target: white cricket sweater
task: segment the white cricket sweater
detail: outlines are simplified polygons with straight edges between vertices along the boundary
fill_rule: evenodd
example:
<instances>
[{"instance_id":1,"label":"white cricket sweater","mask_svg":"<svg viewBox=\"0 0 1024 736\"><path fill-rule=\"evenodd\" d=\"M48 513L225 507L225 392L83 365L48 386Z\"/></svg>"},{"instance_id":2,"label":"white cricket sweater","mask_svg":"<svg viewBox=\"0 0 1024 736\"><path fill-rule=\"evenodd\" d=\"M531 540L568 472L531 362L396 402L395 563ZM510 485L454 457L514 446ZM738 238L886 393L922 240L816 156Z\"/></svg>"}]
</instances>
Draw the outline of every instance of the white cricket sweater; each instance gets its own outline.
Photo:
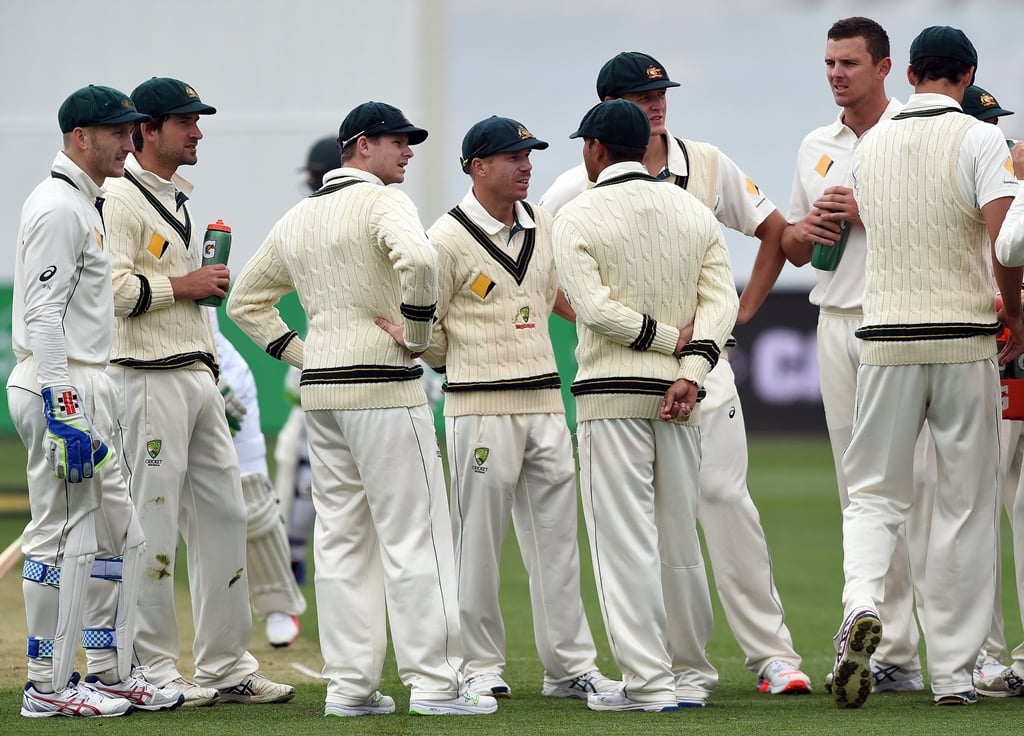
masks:
<instances>
[{"instance_id":1,"label":"white cricket sweater","mask_svg":"<svg viewBox=\"0 0 1024 736\"><path fill-rule=\"evenodd\" d=\"M425 360L446 373L444 415L564 413L559 378L548 323L559 284L551 244L551 214L522 202L515 205L516 218L522 229L507 243L508 228L488 214L470 190L459 206L441 216L427 233L438 254L438 319Z\"/></svg>"},{"instance_id":2,"label":"white cricket sweater","mask_svg":"<svg viewBox=\"0 0 1024 736\"><path fill-rule=\"evenodd\" d=\"M664 392L674 381L684 377L700 385L716 362L735 322L738 301L724 237L712 212L692 195L678 187L666 186L649 176L640 163L616 163L602 172L595 187L581 194L561 209L553 225L555 255L562 284L577 313L578 345L576 355L579 368L573 386L579 419L636 418L656 419ZM694 322L694 331L680 358L673 357L681 326ZM697 411L688 422L696 423Z\"/></svg>"},{"instance_id":3,"label":"white cricket sweater","mask_svg":"<svg viewBox=\"0 0 1024 736\"><path fill-rule=\"evenodd\" d=\"M421 405L427 401L420 380L423 368L414 361L409 350L422 351L429 343L437 296L436 258L411 199L400 190L384 186L379 178L362 170L345 167L326 174L322 188L293 207L278 222L236 280L226 310L235 323L272 356L301 368L300 393L303 410L390 408ZM283 321L275 305L282 296L295 290L308 319L308 333L305 342ZM372 321L378 316L404 325L407 348L399 345Z\"/></svg>"},{"instance_id":4,"label":"white cricket sweater","mask_svg":"<svg viewBox=\"0 0 1024 736\"><path fill-rule=\"evenodd\" d=\"M954 108L933 108L903 112L879 123L863 137L858 150L856 193L868 237L867 268L863 326L855 333L862 339L861 362L873 365L894 365L971 362L995 356L998 325L995 319L989 236L979 209L966 200L957 183L958 152L966 131L978 121Z\"/></svg>"},{"instance_id":5,"label":"white cricket sweater","mask_svg":"<svg viewBox=\"0 0 1024 736\"><path fill-rule=\"evenodd\" d=\"M189 183L176 174L170 182L142 168L132 155L126 160L125 177L107 180L104 213L112 267L116 324L110 363L138 369L153 370L194 369L218 373L215 342L208 315L195 300L175 300L169 278L184 276L202 266L202 239L204 228L192 219L188 203L177 194L189 195L193 189Z\"/></svg>"}]
</instances>

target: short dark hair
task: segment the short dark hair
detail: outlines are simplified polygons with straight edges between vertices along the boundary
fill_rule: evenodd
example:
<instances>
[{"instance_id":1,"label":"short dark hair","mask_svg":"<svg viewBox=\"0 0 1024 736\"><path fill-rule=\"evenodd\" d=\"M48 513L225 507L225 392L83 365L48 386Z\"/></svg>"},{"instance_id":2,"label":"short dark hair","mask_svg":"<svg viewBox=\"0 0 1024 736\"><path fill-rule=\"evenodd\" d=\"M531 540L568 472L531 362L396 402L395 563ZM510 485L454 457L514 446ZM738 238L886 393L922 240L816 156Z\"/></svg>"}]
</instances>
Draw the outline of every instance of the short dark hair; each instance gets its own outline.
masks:
<instances>
[{"instance_id":1,"label":"short dark hair","mask_svg":"<svg viewBox=\"0 0 1024 736\"><path fill-rule=\"evenodd\" d=\"M626 161L641 162L646 152L646 147L639 147L628 146L616 143L607 143L601 141L605 148L612 163L624 162Z\"/></svg>"},{"instance_id":2,"label":"short dark hair","mask_svg":"<svg viewBox=\"0 0 1024 736\"><path fill-rule=\"evenodd\" d=\"M935 81L946 79L955 84L960 82L972 67L964 61L948 57L939 57L932 56L918 58L909 65L914 76L919 82L926 81Z\"/></svg>"},{"instance_id":3,"label":"short dark hair","mask_svg":"<svg viewBox=\"0 0 1024 736\"><path fill-rule=\"evenodd\" d=\"M859 37L863 37L868 51L871 56L873 63L877 63L890 56L890 43L888 35L884 28L874 20L864 17L856 16L837 20L829 30L827 36L828 40L840 40Z\"/></svg>"},{"instance_id":4,"label":"short dark hair","mask_svg":"<svg viewBox=\"0 0 1024 736\"><path fill-rule=\"evenodd\" d=\"M144 143L141 128L141 123L135 125L132 134L133 143L136 151L142 151ZM168 119L169 115L153 116L146 124L150 130L161 130L164 122Z\"/></svg>"}]
</instances>

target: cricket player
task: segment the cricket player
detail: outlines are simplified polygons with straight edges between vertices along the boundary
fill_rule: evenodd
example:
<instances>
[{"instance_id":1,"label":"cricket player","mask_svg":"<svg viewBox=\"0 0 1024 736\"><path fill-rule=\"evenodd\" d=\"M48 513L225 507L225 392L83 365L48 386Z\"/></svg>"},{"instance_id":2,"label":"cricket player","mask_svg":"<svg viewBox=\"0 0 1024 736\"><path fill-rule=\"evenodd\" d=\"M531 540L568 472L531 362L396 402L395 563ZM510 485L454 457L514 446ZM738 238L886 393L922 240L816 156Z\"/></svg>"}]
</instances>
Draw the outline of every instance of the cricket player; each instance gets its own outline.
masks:
<instances>
[{"instance_id":1,"label":"cricket player","mask_svg":"<svg viewBox=\"0 0 1024 736\"><path fill-rule=\"evenodd\" d=\"M651 132L647 116L636 104L622 99L603 102L590 110L570 138L583 138L585 170L596 185L564 207L554 221L553 238L559 277L577 316L577 374L571 388L577 401L580 484L599 597L612 652L623 676L622 691L591 693L587 706L594 710L672 711L680 707L704 707L718 679L704 651L713 626L710 599L696 528L700 444L697 403L699 387L718 358L736 318L738 303L724 238L711 211L684 190L659 183L641 164ZM692 336L677 327L693 323Z\"/></svg>"},{"instance_id":2,"label":"cricket player","mask_svg":"<svg viewBox=\"0 0 1024 736\"><path fill-rule=\"evenodd\" d=\"M841 509L849 504L847 482L841 461L852 437L861 342L854 333L862 326L867 236L853 194L851 172L855 153L862 139L880 120L892 118L904 105L886 94L885 82L892 66L888 33L875 21L861 16L837 20L827 31L825 71L833 97L840 109L836 121L808 132L798 151L783 247L795 266L813 263L816 283L808 299L819 308L816 341L822 401L836 472L837 488ZM919 652L919 630L914 614L915 581L924 579L924 555L927 542L926 514L914 514L898 532L892 562L886 575L885 596L877 604L886 632L871 661L874 692L924 690ZM934 455L930 434L925 427L915 449L915 479L924 495L933 495ZM813 251L829 252L829 261L812 262Z\"/></svg>"},{"instance_id":3,"label":"cricket player","mask_svg":"<svg viewBox=\"0 0 1024 736\"><path fill-rule=\"evenodd\" d=\"M853 171L854 192L867 233L867 274L864 298L864 323L855 333L862 341L853 436L842 461L851 499L843 514L844 572L844 620L840 630L832 693L838 708L863 706L872 690L870 658L884 633L877 611L898 530L919 500L913 482L914 445L925 420L934 440L938 474L928 542L922 606L932 694L938 705L970 705L976 702L973 666L991 625L996 551L993 536L996 512L1000 409L997 362L1011 360L1024 350L1020 295L1022 268L1006 268L995 260L992 246L1017 187L1005 142L997 129L961 112L964 91L973 81L979 57L963 31L943 25L925 28L911 43L908 77L915 91L898 116L878 122L858 147ZM1001 320L1011 337L1000 354L995 343ZM997 284L1005 303L997 316L992 296Z\"/></svg>"},{"instance_id":4,"label":"cricket player","mask_svg":"<svg viewBox=\"0 0 1024 736\"><path fill-rule=\"evenodd\" d=\"M268 354L301 369L301 400L306 419L317 522L314 545L318 610L337 614L318 618L327 680L325 715L347 717L394 713L394 699L379 692L389 621L400 677L411 690L409 713L416 715L476 715L496 712L496 700L463 690L459 677L462 655L451 532L440 455L415 356L428 347L437 298L436 259L409 196L387 185L403 182L413 148L428 136L393 105L371 101L355 107L340 124L342 167L327 174L322 187L283 215L239 276L228 303L229 316ZM281 319L276 302L292 290L297 291L310 327L305 342ZM377 323L383 319L402 326L403 338L397 343Z\"/></svg>"},{"instance_id":5,"label":"cricket player","mask_svg":"<svg viewBox=\"0 0 1024 736\"><path fill-rule=\"evenodd\" d=\"M126 162L126 176L110 188L106 213L113 275L116 328L110 370L122 402L122 438L129 487L148 541L134 654L150 682L182 690L189 706L210 705L218 701L250 704L284 702L294 697L294 687L271 681L259 673L257 659L247 650L252 622L246 554L247 515L238 462L226 418L224 399L217 384L220 371L213 332L207 311L195 301L209 295L224 297L230 275L225 265L201 266L203 226L194 221L187 201L193 186L177 173L180 166L196 164L200 116L216 113L188 84L172 78L154 77L140 84L131 94L136 107L153 118L134 132L135 152ZM179 642L174 603L174 568L179 532L185 541L195 634L193 648L196 664L194 680L185 679L178 668Z\"/></svg>"},{"instance_id":6,"label":"cricket player","mask_svg":"<svg viewBox=\"0 0 1024 736\"><path fill-rule=\"evenodd\" d=\"M803 694L811 692L811 679L800 670L801 657L796 653L774 581L767 541L747 486L747 445L743 412L726 350L708 377L702 407L701 435L702 455L698 517L727 621L746 657L746 667L758 675L757 689L768 694ZM687 190L710 208L721 224L761 241L751 276L740 299L738 325L748 321L763 302L786 262L779 241L786 222L771 202L731 159L711 144L675 138L666 128L667 88L679 86L655 58L639 52L622 52L606 62L598 74L597 89L599 100L623 98L638 104L648 116L652 134L642 162L652 176ZM593 184L582 165L563 173L542 197L540 205L553 214Z\"/></svg>"},{"instance_id":7,"label":"cricket player","mask_svg":"<svg viewBox=\"0 0 1024 736\"><path fill-rule=\"evenodd\" d=\"M464 672L468 688L480 694L511 698L511 689L502 676L506 665L504 628L499 602L499 571L503 542L511 520L529 577L536 647L544 668L543 696L587 699L588 693L616 691L622 686L598 671L594 644L580 597L575 463L548 324L559 291L551 244L551 215L526 202L532 166L530 152L549 147L515 119L493 116L472 126L463 139L460 163L473 182L460 204L438 219L427 234L438 253L438 319L424 360L446 374L445 416L458 593L465 651Z\"/></svg>"},{"instance_id":8,"label":"cricket player","mask_svg":"<svg viewBox=\"0 0 1024 736\"><path fill-rule=\"evenodd\" d=\"M28 454L26 470L31 518L23 533L23 591L28 629L28 680L22 696L22 717L116 717L136 710L163 710L178 707L184 698L177 690L161 690L131 674L136 604L145 541L112 445L116 430L115 386L104 371L110 354L114 321L110 259L102 213L105 180L123 176L134 124L150 117L137 111L128 95L108 87L91 85L71 93L57 112L64 145L54 160L48 177L35 188L23 205L16 249L11 342L17 361L7 381L9 413ZM82 641L88 673L84 681L74 669L78 642Z\"/></svg>"}]
</instances>

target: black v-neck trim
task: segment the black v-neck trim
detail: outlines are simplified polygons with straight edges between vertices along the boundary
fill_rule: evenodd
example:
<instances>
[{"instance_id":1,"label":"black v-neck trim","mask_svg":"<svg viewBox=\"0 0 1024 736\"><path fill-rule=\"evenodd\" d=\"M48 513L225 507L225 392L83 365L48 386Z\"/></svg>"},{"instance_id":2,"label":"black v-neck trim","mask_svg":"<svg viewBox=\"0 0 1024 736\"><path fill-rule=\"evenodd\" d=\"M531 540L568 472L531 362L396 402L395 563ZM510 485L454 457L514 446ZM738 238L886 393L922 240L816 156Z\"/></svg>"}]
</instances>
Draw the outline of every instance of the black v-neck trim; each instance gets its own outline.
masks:
<instances>
[{"instance_id":1,"label":"black v-neck trim","mask_svg":"<svg viewBox=\"0 0 1024 736\"><path fill-rule=\"evenodd\" d=\"M448 214L461 224L495 261L515 279L517 285L521 285L527 273L535 249L536 227L526 229L526 234L518 258L514 259L509 256L505 250L493 242L486 232L475 223L460 207L456 205ZM523 207L532 219L534 214L532 209L527 203L523 202Z\"/></svg>"},{"instance_id":2,"label":"black v-neck trim","mask_svg":"<svg viewBox=\"0 0 1024 736\"><path fill-rule=\"evenodd\" d=\"M184 207L185 217L184 224L160 202L158 198L141 183L133 174L126 170L124 175L126 179L139 189L142 194L162 218L182 237L187 250L191 244L192 223L188 209Z\"/></svg>"}]
</instances>

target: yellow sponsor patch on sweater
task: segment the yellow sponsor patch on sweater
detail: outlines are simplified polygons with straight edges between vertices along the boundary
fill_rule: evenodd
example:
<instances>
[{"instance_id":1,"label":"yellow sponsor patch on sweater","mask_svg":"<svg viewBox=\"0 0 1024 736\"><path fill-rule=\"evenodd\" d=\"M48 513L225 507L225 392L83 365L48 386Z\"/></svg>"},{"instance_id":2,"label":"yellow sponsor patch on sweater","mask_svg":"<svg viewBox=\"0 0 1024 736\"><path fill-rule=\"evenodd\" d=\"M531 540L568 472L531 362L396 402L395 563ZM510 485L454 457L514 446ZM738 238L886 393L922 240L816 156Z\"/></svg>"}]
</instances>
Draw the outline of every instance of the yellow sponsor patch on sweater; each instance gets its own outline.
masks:
<instances>
[{"instance_id":1,"label":"yellow sponsor patch on sweater","mask_svg":"<svg viewBox=\"0 0 1024 736\"><path fill-rule=\"evenodd\" d=\"M756 185L750 178L746 178L746 189L748 193L753 196L761 195L759 189Z\"/></svg>"},{"instance_id":2,"label":"yellow sponsor patch on sweater","mask_svg":"<svg viewBox=\"0 0 1024 736\"><path fill-rule=\"evenodd\" d=\"M98 228L94 228L94 236L98 247L101 252L104 248L103 241L103 236Z\"/></svg>"},{"instance_id":3,"label":"yellow sponsor patch on sweater","mask_svg":"<svg viewBox=\"0 0 1024 736\"><path fill-rule=\"evenodd\" d=\"M1016 175L1012 164L1011 158L1007 157L1004 162L1003 167L1012 175Z\"/></svg>"},{"instance_id":4,"label":"yellow sponsor patch on sweater","mask_svg":"<svg viewBox=\"0 0 1024 736\"><path fill-rule=\"evenodd\" d=\"M821 177L825 177L832 166L834 162L829 156L823 154L821 158L814 169Z\"/></svg>"},{"instance_id":5,"label":"yellow sponsor patch on sweater","mask_svg":"<svg viewBox=\"0 0 1024 736\"><path fill-rule=\"evenodd\" d=\"M472 283L469 288L471 292L475 294L482 299L486 298L495 285L493 281L483 274L479 274Z\"/></svg>"},{"instance_id":6,"label":"yellow sponsor patch on sweater","mask_svg":"<svg viewBox=\"0 0 1024 736\"><path fill-rule=\"evenodd\" d=\"M161 259L165 252L168 246L168 241L160 235L156 233L154 233L146 249L157 259Z\"/></svg>"}]
</instances>

